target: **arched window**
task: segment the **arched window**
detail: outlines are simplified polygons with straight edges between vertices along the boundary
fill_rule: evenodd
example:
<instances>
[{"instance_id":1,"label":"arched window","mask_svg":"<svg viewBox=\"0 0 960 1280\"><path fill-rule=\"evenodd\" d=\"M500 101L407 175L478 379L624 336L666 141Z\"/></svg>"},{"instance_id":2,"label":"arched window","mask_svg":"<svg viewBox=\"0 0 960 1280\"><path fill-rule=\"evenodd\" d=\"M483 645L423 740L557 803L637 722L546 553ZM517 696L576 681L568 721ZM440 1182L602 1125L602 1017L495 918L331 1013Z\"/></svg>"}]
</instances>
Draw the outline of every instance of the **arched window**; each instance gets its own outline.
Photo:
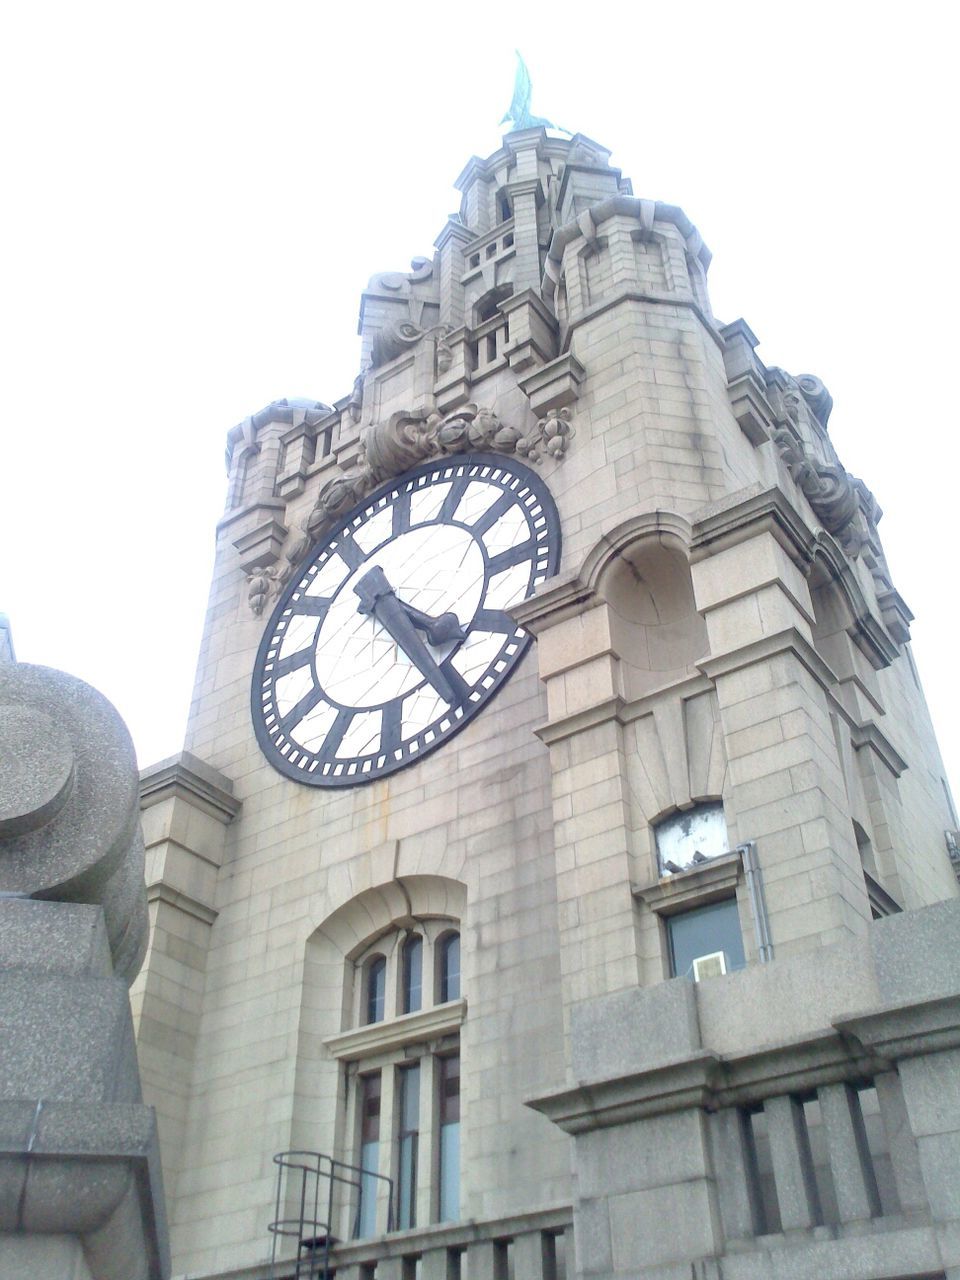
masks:
<instances>
[{"instance_id":1,"label":"arched window","mask_svg":"<svg viewBox=\"0 0 960 1280\"><path fill-rule=\"evenodd\" d=\"M370 1024L383 1021L385 1012L386 976L386 960L384 956L378 954L368 963L366 977L366 1023Z\"/></svg>"},{"instance_id":2,"label":"arched window","mask_svg":"<svg viewBox=\"0 0 960 1280\"><path fill-rule=\"evenodd\" d=\"M438 948L438 980L439 1002L444 1003L460 998L460 935L452 931L441 938Z\"/></svg>"},{"instance_id":3,"label":"arched window","mask_svg":"<svg viewBox=\"0 0 960 1280\"><path fill-rule=\"evenodd\" d=\"M403 1014L420 1011L422 1004L423 938L418 935L411 935L403 945L402 956L402 1000L401 1007Z\"/></svg>"}]
</instances>

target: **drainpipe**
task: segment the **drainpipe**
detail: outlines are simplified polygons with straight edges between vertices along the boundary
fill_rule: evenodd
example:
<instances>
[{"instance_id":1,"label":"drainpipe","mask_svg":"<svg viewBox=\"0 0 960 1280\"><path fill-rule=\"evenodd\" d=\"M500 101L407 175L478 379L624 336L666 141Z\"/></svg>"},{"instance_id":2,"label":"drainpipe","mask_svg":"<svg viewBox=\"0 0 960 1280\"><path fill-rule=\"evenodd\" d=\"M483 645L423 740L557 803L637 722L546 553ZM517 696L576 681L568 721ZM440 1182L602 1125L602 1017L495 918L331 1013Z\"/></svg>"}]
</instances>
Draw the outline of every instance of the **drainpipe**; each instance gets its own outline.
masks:
<instances>
[{"instance_id":1,"label":"drainpipe","mask_svg":"<svg viewBox=\"0 0 960 1280\"><path fill-rule=\"evenodd\" d=\"M741 857L752 911L759 958L761 963L769 963L773 958L773 947L770 937L769 923L764 896L761 870L756 857L756 845L754 841L748 841L736 847Z\"/></svg>"}]
</instances>

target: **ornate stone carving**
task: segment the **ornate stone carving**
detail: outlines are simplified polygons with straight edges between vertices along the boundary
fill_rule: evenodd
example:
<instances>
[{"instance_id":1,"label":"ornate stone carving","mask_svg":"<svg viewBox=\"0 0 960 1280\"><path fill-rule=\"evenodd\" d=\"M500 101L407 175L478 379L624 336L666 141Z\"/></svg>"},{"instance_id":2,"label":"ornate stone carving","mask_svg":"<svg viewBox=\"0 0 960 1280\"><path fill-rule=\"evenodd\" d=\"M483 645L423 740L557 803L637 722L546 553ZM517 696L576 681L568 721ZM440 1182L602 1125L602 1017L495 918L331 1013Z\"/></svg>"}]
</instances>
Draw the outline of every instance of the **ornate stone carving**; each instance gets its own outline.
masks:
<instances>
[{"instance_id":1,"label":"ornate stone carving","mask_svg":"<svg viewBox=\"0 0 960 1280\"><path fill-rule=\"evenodd\" d=\"M850 528L860 509L859 481L838 464L824 464L811 459L799 438L785 426L775 431L773 437L792 477L807 498L814 512L829 532L840 539L848 553L856 557L863 539Z\"/></svg>"},{"instance_id":2,"label":"ornate stone carving","mask_svg":"<svg viewBox=\"0 0 960 1280\"><path fill-rule=\"evenodd\" d=\"M279 595L281 589L289 576L291 565L274 564L253 571L247 574L248 590L247 599L254 616L260 617L268 603L272 603Z\"/></svg>"},{"instance_id":3,"label":"ornate stone carving","mask_svg":"<svg viewBox=\"0 0 960 1280\"><path fill-rule=\"evenodd\" d=\"M493 410L471 402L445 415L425 410L397 412L384 422L371 425L362 434L359 469L326 482L298 537L285 554L290 565L295 564L330 524L380 484L433 457L476 451L516 454L537 465L544 456L559 460L564 456L575 433L569 409L555 411L542 418L528 431L503 422ZM275 581L277 591L290 572L288 567L280 580L266 571L250 577L250 602L258 616L269 597Z\"/></svg>"},{"instance_id":4,"label":"ornate stone carving","mask_svg":"<svg viewBox=\"0 0 960 1280\"><path fill-rule=\"evenodd\" d=\"M371 351L370 368L375 369L413 348L426 337L435 337L437 344L437 361L439 369L442 359L448 360L444 368L449 368L454 355L444 341L450 330L446 325L423 328L408 318L387 322L374 336Z\"/></svg>"}]
</instances>

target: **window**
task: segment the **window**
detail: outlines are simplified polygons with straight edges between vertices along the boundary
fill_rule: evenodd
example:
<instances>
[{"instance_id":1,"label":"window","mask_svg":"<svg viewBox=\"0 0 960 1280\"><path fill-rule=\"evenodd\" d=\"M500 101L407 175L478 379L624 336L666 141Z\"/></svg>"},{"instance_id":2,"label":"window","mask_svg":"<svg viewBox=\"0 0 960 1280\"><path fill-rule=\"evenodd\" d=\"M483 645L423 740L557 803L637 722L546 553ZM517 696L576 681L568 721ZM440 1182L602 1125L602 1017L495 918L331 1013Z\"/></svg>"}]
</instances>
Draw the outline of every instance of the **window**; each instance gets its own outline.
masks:
<instances>
[{"instance_id":1,"label":"window","mask_svg":"<svg viewBox=\"0 0 960 1280\"><path fill-rule=\"evenodd\" d=\"M402 1230L416 1226L416 1209L419 1131L420 1123L420 1088L421 1068L419 1062L398 1071L398 1114L397 1227Z\"/></svg>"},{"instance_id":2,"label":"window","mask_svg":"<svg viewBox=\"0 0 960 1280\"><path fill-rule=\"evenodd\" d=\"M714 976L744 967L745 960L737 900L732 898L666 917L665 921L669 944L671 972L673 976L688 976L698 980L703 977Z\"/></svg>"},{"instance_id":3,"label":"window","mask_svg":"<svg viewBox=\"0 0 960 1280\"><path fill-rule=\"evenodd\" d=\"M418 935L411 935L403 945L402 958L402 980L403 986L401 1007L404 1014L420 1010L422 1003L422 982L423 938Z\"/></svg>"},{"instance_id":4,"label":"window","mask_svg":"<svg viewBox=\"0 0 960 1280\"><path fill-rule=\"evenodd\" d=\"M439 1002L443 1003L460 998L460 937L458 933L449 933L440 940L438 951L439 955Z\"/></svg>"},{"instance_id":5,"label":"window","mask_svg":"<svg viewBox=\"0 0 960 1280\"><path fill-rule=\"evenodd\" d=\"M368 963L366 975L366 1016L365 1021L369 1024L383 1021L385 1013L386 978L386 958L379 954Z\"/></svg>"},{"instance_id":6,"label":"window","mask_svg":"<svg viewBox=\"0 0 960 1280\"><path fill-rule=\"evenodd\" d=\"M459 1055L439 1059L439 1123L440 1129L439 1152L439 1197L438 1216L440 1221L457 1221L460 1216L460 1062Z\"/></svg>"},{"instance_id":7,"label":"window","mask_svg":"<svg viewBox=\"0 0 960 1280\"><path fill-rule=\"evenodd\" d=\"M391 928L383 929L350 956L345 990L344 1029L324 1041L330 1053L341 1062L342 1098L352 1119L346 1131L350 1136L343 1159L359 1168L359 1192L340 1188L341 1235L368 1236L459 1217L459 1030L467 1009L462 997L460 936L455 918L411 914Z\"/></svg>"},{"instance_id":8,"label":"window","mask_svg":"<svg viewBox=\"0 0 960 1280\"><path fill-rule=\"evenodd\" d=\"M380 1115L381 1107L381 1074L377 1072L360 1078L361 1099L360 1116L360 1167L363 1172L360 1178L360 1197L356 1223L355 1236L361 1237L375 1234L377 1213L377 1175L379 1164Z\"/></svg>"}]
</instances>

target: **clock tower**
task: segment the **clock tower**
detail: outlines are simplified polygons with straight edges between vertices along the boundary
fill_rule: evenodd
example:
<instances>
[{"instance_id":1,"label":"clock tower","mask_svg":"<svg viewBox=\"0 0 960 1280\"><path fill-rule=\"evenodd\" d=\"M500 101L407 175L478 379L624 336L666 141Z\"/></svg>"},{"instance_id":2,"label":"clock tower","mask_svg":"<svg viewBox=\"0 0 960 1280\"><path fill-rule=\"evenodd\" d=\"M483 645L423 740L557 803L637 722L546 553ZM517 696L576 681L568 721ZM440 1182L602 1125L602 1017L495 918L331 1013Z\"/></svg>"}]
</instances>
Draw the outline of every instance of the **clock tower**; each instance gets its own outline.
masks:
<instances>
[{"instance_id":1,"label":"clock tower","mask_svg":"<svg viewBox=\"0 0 960 1280\"><path fill-rule=\"evenodd\" d=\"M510 132L495 155L470 161L457 181L461 210L439 231L433 256L372 278L360 303L361 374L338 402L278 400L228 433L228 492L184 752L141 776L152 940L133 994L145 1095L159 1115L176 1275L242 1279L333 1274L344 1280L572 1280L578 1277L960 1276L960 1100L956 1096L960 931L954 814L909 646L910 612L889 577L872 492L840 462L828 431L832 400L819 379L762 364L748 324L714 317L706 288L710 251L679 207L636 196L599 143L531 127Z\"/></svg>"}]
</instances>

